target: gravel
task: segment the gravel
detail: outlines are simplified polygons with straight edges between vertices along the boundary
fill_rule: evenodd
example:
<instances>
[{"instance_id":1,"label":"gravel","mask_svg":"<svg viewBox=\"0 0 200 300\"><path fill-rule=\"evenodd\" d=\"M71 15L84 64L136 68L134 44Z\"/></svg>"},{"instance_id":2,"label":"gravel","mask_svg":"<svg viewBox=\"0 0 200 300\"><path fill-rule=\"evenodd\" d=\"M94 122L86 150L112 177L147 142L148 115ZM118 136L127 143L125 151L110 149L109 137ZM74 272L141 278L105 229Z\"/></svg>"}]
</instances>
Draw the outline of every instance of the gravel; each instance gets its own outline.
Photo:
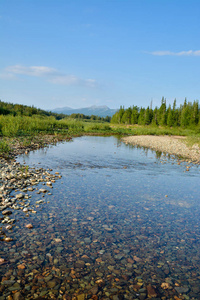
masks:
<instances>
[{"instance_id":1,"label":"gravel","mask_svg":"<svg viewBox=\"0 0 200 300\"><path fill-rule=\"evenodd\" d=\"M144 135L140 136L131 136L123 138L122 137L122 141L128 144L137 145L137 146L146 147L156 151L160 151L161 152L179 156L186 160L189 160L195 163L200 163L200 150L199 145L195 144L191 147L189 147L184 143L185 137L177 136L159 136Z\"/></svg>"}]
</instances>

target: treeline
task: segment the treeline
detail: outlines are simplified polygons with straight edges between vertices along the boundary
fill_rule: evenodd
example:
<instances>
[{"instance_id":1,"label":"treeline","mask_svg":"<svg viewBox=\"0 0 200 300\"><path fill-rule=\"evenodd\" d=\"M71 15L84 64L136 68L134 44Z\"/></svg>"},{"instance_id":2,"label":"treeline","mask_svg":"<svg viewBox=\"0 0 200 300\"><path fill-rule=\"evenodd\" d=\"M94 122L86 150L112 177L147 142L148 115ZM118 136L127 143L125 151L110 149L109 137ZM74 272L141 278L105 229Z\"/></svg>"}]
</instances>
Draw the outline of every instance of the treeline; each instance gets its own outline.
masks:
<instances>
[{"instance_id":1,"label":"treeline","mask_svg":"<svg viewBox=\"0 0 200 300\"><path fill-rule=\"evenodd\" d=\"M64 118L69 117L73 119L97 121L110 122L112 118L108 116L104 118L105 117L94 116L96 115L87 116L83 114L76 114L74 113L69 116L65 114L59 113L55 113L50 111L46 111L35 107L33 106L28 106L20 104L16 104L4 102L0 100L0 115L24 116L28 116L30 117L35 115L44 116L50 117L51 116L55 117L56 120L60 120Z\"/></svg>"},{"instance_id":2,"label":"treeline","mask_svg":"<svg viewBox=\"0 0 200 300\"><path fill-rule=\"evenodd\" d=\"M104 117L102 117L94 115L89 116L82 114L78 113L74 113L70 115L70 118L74 119L85 120L98 121L109 122L111 121L111 117L110 116Z\"/></svg>"},{"instance_id":3,"label":"treeline","mask_svg":"<svg viewBox=\"0 0 200 300\"><path fill-rule=\"evenodd\" d=\"M58 120L63 118L67 116L63 114L54 113L37 108L33 106L28 106L20 104L16 104L4 102L0 100L0 115L4 115L21 116L28 116L30 117L35 115L46 116L53 116Z\"/></svg>"},{"instance_id":4,"label":"treeline","mask_svg":"<svg viewBox=\"0 0 200 300\"><path fill-rule=\"evenodd\" d=\"M124 107L120 107L119 111L118 111L112 116L111 123L118 124L128 124L149 125L153 125L175 127L184 127L182 128L200 126L200 110L198 101L191 102L187 102L187 99L185 99L184 104L177 107L176 104L176 98L173 103L173 106L169 105L168 104L168 108L166 104L166 100L163 96L160 107L156 107L153 109L149 106L146 108L134 106L124 109Z\"/></svg>"}]
</instances>

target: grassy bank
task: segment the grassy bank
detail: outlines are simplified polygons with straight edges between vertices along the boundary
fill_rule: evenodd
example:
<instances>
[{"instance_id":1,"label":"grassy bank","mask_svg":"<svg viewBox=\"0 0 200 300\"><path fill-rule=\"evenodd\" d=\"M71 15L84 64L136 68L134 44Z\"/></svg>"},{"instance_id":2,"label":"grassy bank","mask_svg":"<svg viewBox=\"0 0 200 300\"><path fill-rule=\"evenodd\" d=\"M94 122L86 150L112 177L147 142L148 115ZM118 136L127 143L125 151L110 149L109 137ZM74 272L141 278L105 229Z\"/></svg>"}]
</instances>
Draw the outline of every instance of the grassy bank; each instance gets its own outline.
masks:
<instances>
[{"instance_id":1,"label":"grassy bank","mask_svg":"<svg viewBox=\"0 0 200 300\"><path fill-rule=\"evenodd\" d=\"M88 134L111 135L119 135L123 136L130 135L170 135L187 136L186 143L191 146L195 143L200 144L200 132L196 129L185 129L178 127L161 127L149 125L149 126L128 125L120 124L112 124L104 122L91 122L81 121L76 119L66 118L57 121L53 116L48 117L36 115L31 117L25 116L0 115L0 154L7 155L13 150L13 144L20 143L20 147L28 147L34 144L39 144L41 146L46 143L44 136L52 136L51 140L57 141L79 135Z\"/></svg>"},{"instance_id":2,"label":"grassy bank","mask_svg":"<svg viewBox=\"0 0 200 300\"><path fill-rule=\"evenodd\" d=\"M36 135L40 133L47 134L47 133L51 134L60 133L77 133L99 131L109 131L110 129L109 123L95 122L90 122L75 120L77 119L65 118L60 120L56 120L55 117L50 117L40 116L36 115L31 117L27 116L14 116L10 115L6 116L4 115L0 115L0 133L1 137L13 137L27 135Z\"/></svg>"},{"instance_id":3,"label":"grassy bank","mask_svg":"<svg viewBox=\"0 0 200 300\"><path fill-rule=\"evenodd\" d=\"M127 135L168 135L187 136L191 136L200 137L200 131L194 128L188 129L187 127L186 129L178 127L157 126L151 125L125 125L121 124L115 125L111 124L112 131L120 133Z\"/></svg>"},{"instance_id":4,"label":"grassy bank","mask_svg":"<svg viewBox=\"0 0 200 300\"><path fill-rule=\"evenodd\" d=\"M25 116L0 115L0 137L33 136L40 134L50 134L61 133L65 134L84 133L107 133L127 135L127 134L136 135L172 135L193 136L200 137L200 132L199 128L187 129L182 128L178 127L162 127L150 125L132 125L116 124L112 124L105 122L96 122L81 121L76 119L66 118L60 120L56 120L55 117L48 117L36 115L31 117Z\"/></svg>"}]
</instances>

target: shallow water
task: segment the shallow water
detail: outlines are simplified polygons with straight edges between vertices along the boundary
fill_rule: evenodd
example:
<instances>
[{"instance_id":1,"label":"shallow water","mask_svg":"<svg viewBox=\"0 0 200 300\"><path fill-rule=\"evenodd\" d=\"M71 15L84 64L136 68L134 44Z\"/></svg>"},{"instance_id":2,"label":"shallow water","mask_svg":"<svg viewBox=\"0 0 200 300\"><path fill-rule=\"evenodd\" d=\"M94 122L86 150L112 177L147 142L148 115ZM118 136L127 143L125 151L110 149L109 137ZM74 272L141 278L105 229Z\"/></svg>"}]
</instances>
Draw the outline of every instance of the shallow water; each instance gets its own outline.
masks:
<instances>
[{"instance_id":1,"label":"shallow water","mask_svg":"<svg viewBox=\"0 0 200 300\"><path fill-rule=\"evenodd\" d=\"M50 168L61 174L62 178L53 185L52 195L45 194L44 198L39 194L32 192L31 204L35 206L35 201L44 199L45 203L36 208L38 214L33 214L28 217L22 212L14 212L17 221L13 231L15 242L4 244L2 251L10 262L9 266L1 266L0 276L11 270L13 283L7 285L2 299L6 299L12 290L13 285L18 281L18 290L24 295L25 299L36 299L40 296L49 299L92 299L146 299L152 293L154 299L174 299L175 295L182 299L200 299L200 205L199 168L195 166L191 167L189 172L186 172L186 162L178 165L176 159L161 156L157 158L155 152L126 145L114 137L79 137L70 142L63 143L22 156L17 160L33 167ZM27 232L24 225L31 222L35 228ZM25 269L19 271L18 264L25 264Z\"/></svg>"}]
</instances>

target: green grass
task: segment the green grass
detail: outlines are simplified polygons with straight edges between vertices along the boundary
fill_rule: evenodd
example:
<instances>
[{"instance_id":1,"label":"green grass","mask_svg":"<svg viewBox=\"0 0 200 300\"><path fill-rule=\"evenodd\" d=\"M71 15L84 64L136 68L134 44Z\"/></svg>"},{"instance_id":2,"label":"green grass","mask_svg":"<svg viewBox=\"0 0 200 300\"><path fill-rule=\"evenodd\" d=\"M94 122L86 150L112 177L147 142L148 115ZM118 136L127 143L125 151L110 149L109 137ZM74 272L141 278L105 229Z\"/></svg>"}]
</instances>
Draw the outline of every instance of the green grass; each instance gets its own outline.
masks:
<instances>
[{"instance_id":1,"label":"green grass","mask_svg":"<svg viewBox=\"0 0 200 300\"><path fill-rule=\"evenodd\" d=\"M186 129L178 127L160 127L151 125L147 126L117 124L113 124L94 121L95 122L81 121L77 119L65 118L60 120L56 120L55 117L51 117L35 115L31 117L25 116L0 115L0 134L2 138L0 145L0 154L9 152L16 137L18 141L23 147L29 147L33 143L39 143L41 147L46 144L42 137L44 135L50 135L54 136L56 141L75 136L87 134L104 135L118 135L122 136L131 135L175 135L188 137L184 140L189 146L197 143L200 147L200 131L199 127L196 128Z\"/></svg>"},{"instance_id":2,"label":"green grass","mask_svg":"<svg viewBox=\"0 0 200 300\"><path fill-rule=\"evenodd\" d=\"M200 137L198 130L194 129L186 129L178 127L161 127L150 125L146 126L132 125L111 125L112 129L112 131L120 134L127 135L169 135L188 136Z\"/></svg>"},{"instance_id":3,"label":"green grass","mask_svg":"<svg viewBox=\"0 0 200 300\"><path fill-rule=\"evenodd\" d=\"M10 152L11 149L9 145L6 141L2 140L1 142L0 140L0 154L2 153L6 153L5 154Z\"/></svg>"},{"instance_id":4,"label":"green grass","mask_svg":"<svg viewBox=\"0 0 200 300\"><path fill-rule=\"evenodd\" d=\"M185 129L178 127L171 128L167 127L160 127L151 125L147 126L129 125L122 125L124 124L117 125L109 124L109 123L81 121L76 119L66 118L59 120L57 120L53 117L38 116L38 115L30 117L26 116L14 116L10 115L6 116L2 115L0 117L0 135L4 137L32 136L41 133L48 134L46 133L53 134L57 133L68 134L98 133L120 134L123 135L169 135L200 136L200 132L199 128L189 129Z\"/></svg>"},{"instance_id":5,"label":"green grass","mask_svg":"<svg viewBox=\"0 0 200 300\"><path fill-rule=\"evenodd\" d=\"M92 123L88 123L84 125L84 128L85 132L105 132L109 131L110 132L111 130L111 126L110 128L109 124L100 123L96 123L95 121L95 123L91 122Z\"/></svg>"},{"instance_id":6,"label":"green grass","mask_svg":"<svg viewBox=\"0 0 200 300\"><path fill-rule=\"evenodd\" d=\"M36 134L40 132L50 131L54 131L53 130L56 125L58 121L53 117L49 117L35 116L31 117L25 116L14 116L10 115L6 116L1 115L0 118L0 132L2 136L11 137L12 137L31 134Z\"/></svg>"},{"instance_id":7,"label":"green grass","mask_svg":"<svg viewBox=\"0 0 200 300\"><path fill-rule=\"evenodd\" d=\"M25 135L26 136L31 135L29 136L40 134L38 133L51 134L61 133L64 134L78 134L88 132L88 133L95 132L101 132L110 131L111 129L108 123L96 122L88 122L80 121L75 119L67 118L61 120L57 120L53 117L34 116L30 117L26 116L20 117L22 116L15 116L10 115L6 116L0 115L0 132L1 136L6 137L17 137Z\"/></svg>"}]
</instances>

